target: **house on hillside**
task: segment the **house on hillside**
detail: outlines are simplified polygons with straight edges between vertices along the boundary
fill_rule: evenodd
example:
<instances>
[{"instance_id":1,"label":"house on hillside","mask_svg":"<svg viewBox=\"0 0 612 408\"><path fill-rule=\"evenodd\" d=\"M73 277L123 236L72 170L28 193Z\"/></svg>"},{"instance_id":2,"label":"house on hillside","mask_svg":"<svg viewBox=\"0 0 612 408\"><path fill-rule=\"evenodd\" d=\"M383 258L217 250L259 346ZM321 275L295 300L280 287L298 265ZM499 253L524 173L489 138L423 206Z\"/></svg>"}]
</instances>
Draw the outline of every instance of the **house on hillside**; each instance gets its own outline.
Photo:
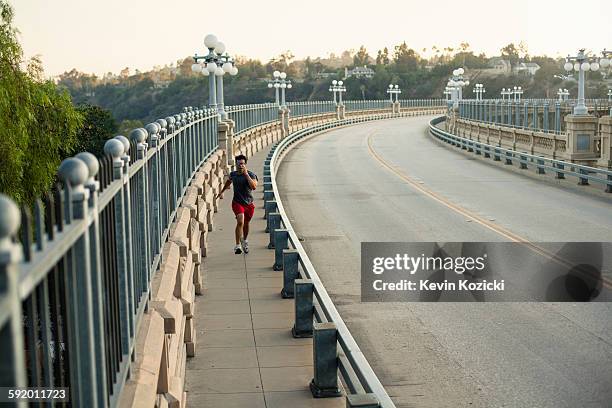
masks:
<instances>
[{"instance_id":1,"label":"house on hillside","mask_svg":"<svg viewBox=\"0 0 612 408\"><path fill-rule=\"evenodd\" d=\"M333 78L337 76L337 73L333 72L320 72L316 74L316 79L324 79Z\"/></svg>"},{"instance_id":2,"label":"house on hillside","mask_svg":"<svg viewBox=\"0 0 612 408\"><path fill-rule=\"evenodd\" d=\"M367 66L362 66L364 67L359 66L349 70L349 69L345 67L345 72L344 79L352 77L361 78L371 78L375 75L375 71Z\"/></svg>"},{"instance_id":3,"label":"house on hillside","mask_svg":"<svg viewBox=\"0 0 612 408\"><path fill-rule=\"evenodd\" d=\"M514 72L518 74L526 74L532 76L534 76L536 72L540 69L540 66L536 63L530 62L524 63L526 62L520 62L520 63L516 65L513 69Z\"/></svg>"},{"instance_id":4,"label":"house on hillside","mask_svg":"<svg viewBox=\"0 0 612 408\"><path fill-rule=\"evenodd\" d=\"M512 71L512 67L510 61L504 59L500 57L494 57L489 60L489 67L490 68L486 69L487 73L496 74L510 74Z\"/></svg>"}]
</instances>

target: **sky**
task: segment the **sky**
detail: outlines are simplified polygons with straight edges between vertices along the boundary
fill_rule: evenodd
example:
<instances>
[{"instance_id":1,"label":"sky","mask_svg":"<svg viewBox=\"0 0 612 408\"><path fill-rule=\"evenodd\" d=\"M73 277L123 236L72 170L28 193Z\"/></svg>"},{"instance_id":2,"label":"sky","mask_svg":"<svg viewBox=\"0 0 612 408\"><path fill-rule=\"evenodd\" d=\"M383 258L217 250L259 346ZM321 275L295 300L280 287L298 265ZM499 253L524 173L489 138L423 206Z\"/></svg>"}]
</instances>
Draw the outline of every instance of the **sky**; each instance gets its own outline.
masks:
<instances>
[{"instance_id":1,"label":"sky","mask_svg":"<svg viewBox=\"0 0 612 408\"><path fill-rule=\"evenodd\" d=\"M38 55L42 58L46 75L53 76L74 68L80 71L100 75L108 71L116 73L126 67L146 71L157 65L165 65L194 54L205 54L203 39L207 33L214 33L225 45L229 54L259 59L265 61L289 49L297 58L325 56L364 45L372 57L385 46L392 48L403 41L420 53L423 48L457 46L466 40L476 53L485 52L488 56L499 55L499 49L510 42L526 41L531 55L565 56L582 48L598 53L605 48L612 49L612 0L540 0L495 1L489 0L465 0L461 2L445 0L428 1L398 0L386 1L306 0L282 1L231 0L7 0L15 10L15 22L26 58ZM580 25L573 23L578 18Z\"/></svg>"}]
</instances>

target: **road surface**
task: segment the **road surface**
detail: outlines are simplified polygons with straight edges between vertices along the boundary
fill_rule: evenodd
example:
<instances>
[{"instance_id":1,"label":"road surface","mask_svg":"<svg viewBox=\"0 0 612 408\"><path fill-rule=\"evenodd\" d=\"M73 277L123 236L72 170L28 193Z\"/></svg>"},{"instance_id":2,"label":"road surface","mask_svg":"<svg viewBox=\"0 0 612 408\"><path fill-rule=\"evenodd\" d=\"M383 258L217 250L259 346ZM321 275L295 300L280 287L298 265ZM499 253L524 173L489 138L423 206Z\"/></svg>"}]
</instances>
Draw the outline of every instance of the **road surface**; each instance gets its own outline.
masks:
<instances>
[{"instance_id":1,"label":"road surface","mask_svg":"<svg viewBox=\"0 0 612 408\"><path fill-rule=\"evenodd\" d=\"M435 141L425 132L430 117L416 117L369 123L327 132L298 145L283 160L278 173L279 188L285 208L317 271L358 343L398 407L612 407L612 303L360 303L360 242L365 241L507 241L515 239L534 241L612 241L612 201L535 180L464 154Z\"/></svg>"}]
</instances>

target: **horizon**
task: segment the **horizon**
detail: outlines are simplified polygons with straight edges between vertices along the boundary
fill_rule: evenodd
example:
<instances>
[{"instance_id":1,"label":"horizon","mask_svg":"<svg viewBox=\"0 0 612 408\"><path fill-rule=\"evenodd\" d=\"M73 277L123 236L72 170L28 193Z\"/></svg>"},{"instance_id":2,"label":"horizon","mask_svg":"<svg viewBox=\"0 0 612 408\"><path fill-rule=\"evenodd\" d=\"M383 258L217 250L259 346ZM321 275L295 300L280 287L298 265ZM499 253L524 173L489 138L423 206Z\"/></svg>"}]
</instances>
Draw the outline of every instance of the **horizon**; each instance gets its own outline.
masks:
<instances>
[{"instance_id":1,"label":"horizon","mask_svg":"<svg viewBox=\"0 0 612 408\"><path fill-rule=\"evenodd\" d=\"M99 76L109 72L117 73L126 67L143 72L178 61L190 55L205 53L203 37L211 32L225 43L229 54L258 60L264 63L288 50L298 59L313 58L327 58L331 53L339 55L346 50L357 50L364 45L371 57L386 46L391 52L394 46L403 42L424 57L431 57L431 52L423 53L423 48L430 50L432 46L457 48L461 42L467 42L474 54L484 53L489 57L499 55L501 48L510 43L518 44L522 41L527 44L529 56L544 55L556 58L575 53L580 47L598 53L609 45L604 42L612 36L612 31L606 17L612 13L612 3L601 0L586 0L581 3L591 22L587 29L575 30L571 22L575 11L550 0L532 4L525 0L518 1L502 18L507 23L503 33L499 33L499 15L489 11L489 3L483 0L469 0L459 10L450 0L444 0L436 9L453 8L453 13L437 14L438 26L432 31L427 18L432 14L428 6L412 6L396 0L387 2L367 13L357 7L342 7L354 4L345 0L335 5L336 13L321 13L326 3L321 0L313 0L307 5L298 5L291 9L268 8L268 2L255 4L242 0L233 5L232 26L223 18L211 17L207 5L193 1L169 13L166 1L161 0L122 2L118 0L108 0L92 11L91 7L76 0L59 0L44 5L37 0L8 0L15 12L14 26L21 32L18 36L27 60L36 55L41 57L46 76L53 77L74 69ZM315 30L304 33L299 26L306 20ZM273 21L269 10L289 13ZM253 33L254 21L266 21ZM461 36L454 35L458 25L461 24ZM296 24L291 15L301 15ZM478 23L468 24L476 15ZM172 16L182 19L179 23L173 21ZM549 41L552 32L556 41Z\"/></svg>"}]
</instances>

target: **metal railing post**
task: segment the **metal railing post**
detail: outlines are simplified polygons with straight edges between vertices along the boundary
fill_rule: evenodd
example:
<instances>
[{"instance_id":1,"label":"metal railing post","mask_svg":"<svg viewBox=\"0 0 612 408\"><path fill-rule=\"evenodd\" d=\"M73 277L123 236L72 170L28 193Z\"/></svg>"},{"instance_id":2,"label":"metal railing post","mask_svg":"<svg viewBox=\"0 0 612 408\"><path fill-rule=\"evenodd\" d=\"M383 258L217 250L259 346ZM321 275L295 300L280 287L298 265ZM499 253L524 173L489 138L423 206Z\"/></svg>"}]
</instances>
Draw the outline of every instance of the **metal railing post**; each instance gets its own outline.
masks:
<instances>
[{"instance_id":1,"label":"metal railing post","mask_svg":"<svg viewBox=\"0 0 612 408\"><path fill-rule=\"evenodd\" d=\"M278 228L274 230L274 242L275 258L273 268L274 271L279 271L283 269L283 251L288 248L288 243L289 233L287 229Z\"/></svg>"},{"instance_id":2,"label":"metal railing post","mask_svg":"<svg viewBox=\"0 0 612 408\"><path fill-rule=\"evenodd\" d=\"M16 204L5 195L0 194L0 212L3 216L0 222L0 299L4 299L4 304L8 309L8 318L0 327L0 351L0 387L23 387L27 386L24 348L22 305L19 294L19 270L17 266L22 259L22 252L20 246L12 241L21 226L21 214ZM21 407L27 407L27 401L16 403Z\"/></svg>"},{"instance_id":3,"label":"metal railing post","mask_svg":"<svg viewBox=\"0 0 612 408\"><path fill-rule=\"evenodd\" d=\"M74 398L70 402L79 406L98 407L98 391L96 378L97 370L97 362L94 344L93 301L91 272L91 261L89 233L85 232L79 237L72 248L72 259L67 263L66 274L66 290L68 294L68 314L70 315L68 327L68 345L71 359L71 392ZM83 187L89 176L89 169L83 161L75 158L68 158L63 161L58 170L59 177L71 190L71 201L65 204L72 207L73 220L84 221L85 225L89 225L87 206L90 192Z\"/></svg>"},{"instance_id":4,"label":"metal railing post","mask_svg":"<svg viewBox=\"0 0 612 408\"><path fill-rule=\"evenodd\" d=\"M276 212L272 212L268 214L268 224L269 240L268 249L275 249L275 230L280 228L281 218L280 213Z\"/></svg>"},{"instance_id":5,"label":"metal railing post","mask_svg":"<svg viewBox=\"0 0 612 408\"><path fill-rule=\"evenodd\" d=\"M294 282L294 303L295 321L292 331L293 338L308 338L313 336L313 314L314 310L313 301L313 296L314 286L311 280L307 279L296 279Z\"/></svg>"},{"instance_id":6,"label":"metal railing post","mask_svg":"<svg viewBox=\"0 0 612 408\"><path fill-rule=\"evenodd\" d=\"M104 309L104 296L105 290L102 284L102 278L103 272L101 262L101 247L99 225L98 197L99 183L94 179L100 169L98 160L92 153L82 152L74 157L83 161L88 169L89 175L84 187L89 191L88 210L94 217L88 228L90 250L91 291L92 295L93 337L94 346L93 353L95 357L96 369L95 376L97 391L98 403L99 407L106 407L108 403L107 378L107 369L105 358L105 350Z\"/></svg>"},{"instance_id":7,"label":"metal railing post","mask_svg":"<svg viewBox=\"0 0 612 408\"><path fill-rule=\"evenodd\" d=\"M331 322L325 323L317 323L314 325L313 338L313 361L314 377L310 384L310 388L312 395L316 398L338 397L342 394L338 386L338 367L337 344L337 329L335 323Z\"/></svg>"},{"instance_id":8,"label":"metal railing post","mask_svg":"<svg viewBox=\"0 0 612 408\"><path fill-rule=\"evenodd\" d=\"M299 278L299 272L298 268L299 258L299 252L294 249L284 249L283 252L283 287L281 293L282 298L294 298L294 284L295 280Z\"/></svg>"}]
</instances>

